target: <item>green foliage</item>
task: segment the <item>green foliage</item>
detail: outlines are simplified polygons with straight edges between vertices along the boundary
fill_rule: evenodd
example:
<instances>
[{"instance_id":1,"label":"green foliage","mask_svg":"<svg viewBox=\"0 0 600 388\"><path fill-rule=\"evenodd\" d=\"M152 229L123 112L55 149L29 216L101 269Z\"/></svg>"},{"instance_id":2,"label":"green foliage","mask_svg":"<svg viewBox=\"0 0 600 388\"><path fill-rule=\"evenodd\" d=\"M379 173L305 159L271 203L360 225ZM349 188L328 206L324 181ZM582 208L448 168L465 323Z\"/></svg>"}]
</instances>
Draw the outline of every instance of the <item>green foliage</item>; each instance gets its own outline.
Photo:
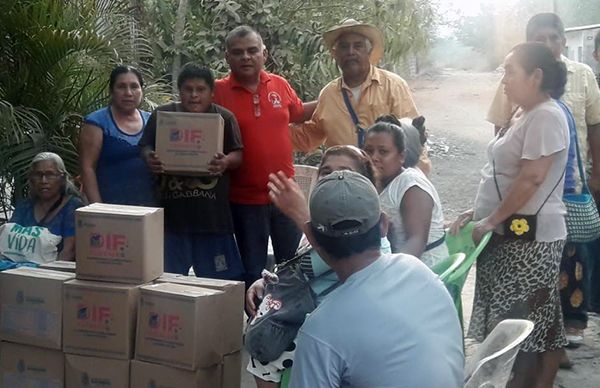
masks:
<instances>
[{"instance_id":1,"label":"green foliage","mask_svg":"<svg viewBox=\"0 0 600 388\"><path fill-rule=\"evenodd\" d=\"M17 198L23 195L26 188L26 169L33 156L39 152L48 150L61 154L70 172L77 173L76 143L82 115L94 110L107 101L107 75L114 64L122 61L131 63L144 56L151 57L151 51L139 37L132 33L132 19L129 15L127 1L94 0L10 0L3 3L3 11L0 15L0 57L2 61L0 68L0 184L0 203L7 209L7 196L13 190ZM4 189L7 184L14 187L8 192Z\"/></svg>"},{"instance_id":2,"label":"green foliage","mask_svg":"<svg viewBox=\"0 0 600 388\"><path fill-rule=\"evenodd\" d=\"M309 99L316 98L320 89L339 74L329 54L321 43L321 36L324 31L346 18L352 18L377 25L386 35L386 64L392 65L397 63L409 53L422 50L427 46L435 20L433 8L429 0L361 0L352 2L319 0L306 1L298 0L253 0L245 1L223 0L204 0L190 2L182 47L175 47L173 36L177 4L167 0L147 0L144 19L149 21L145 33L153 44L155 62L153 67L162 74L170 73L174 56L181 55L182 63L193 61L209 66L220 77L228 72L224 57L224 38L231 29L240 24L248 24L260 32L269 51L268 69L278 73L289 79L302 98Z\"/></svg>"},{"instance_id":3,"label":"green foliage","mask_svg":"<svg viewBox=\"0 0 600 388\"><path fill-rule=\"evenodd\" d=\"M106 104L108 96L107 80L110 70L118 63L133 64L141 70L146 80L145 103L148 109L173 97L165 89L181 64L193 61L209 66L219 76L225 75L228 69L224 59L224 38L236 25L249 24L260 32L269 51L268 69L289 79L303 100L314 99L325 84L337 76L338 72L329 54L321 43L321 33L346 18L353 18L377 25L385 33L387 50L384 66L393 66L410 52L416 52L426 48L435 20L431 0L358 0L351 2L343 0L131 0L4 0L0 14L0 162L0 209L6 215L13 197L19 198L26 193L26 169L34 155L42 151L53 151L62 156L70 172L76 175L78 158L76 146L82 116Z\"/></svg>"}]
</instances>

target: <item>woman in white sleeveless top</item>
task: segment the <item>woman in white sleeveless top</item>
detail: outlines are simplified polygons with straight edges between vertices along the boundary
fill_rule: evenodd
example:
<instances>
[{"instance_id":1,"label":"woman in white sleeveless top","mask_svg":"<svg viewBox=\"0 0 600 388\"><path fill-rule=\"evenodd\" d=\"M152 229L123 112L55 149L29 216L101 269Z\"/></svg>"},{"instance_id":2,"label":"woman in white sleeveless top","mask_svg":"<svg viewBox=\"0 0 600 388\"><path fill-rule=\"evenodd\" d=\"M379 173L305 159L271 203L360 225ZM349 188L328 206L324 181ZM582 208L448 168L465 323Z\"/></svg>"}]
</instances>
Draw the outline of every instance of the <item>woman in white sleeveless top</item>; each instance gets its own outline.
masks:
<instances>
[{"instance_id":1,"label":"woman in white sleeveless top","mask_svg":"<svg viewBox=\"0 0 600 388\"><path fill-rule=\"evenodd\" d=\"M415 127L405 124L397 125L386 122L378 122L369 128L365 142L365 151L370 155L375 166L378 171L382 190L380 196L382 208L390 218L391 224L388 236L394 253L400 252L414 255L422 260L430 268L449 256L444 240L444 221L442 207L437 191L433 185L418 167L405 165L406 131L414 131ZM419 124L423 124L422 119Z\"/></svg>"}]
</instances>

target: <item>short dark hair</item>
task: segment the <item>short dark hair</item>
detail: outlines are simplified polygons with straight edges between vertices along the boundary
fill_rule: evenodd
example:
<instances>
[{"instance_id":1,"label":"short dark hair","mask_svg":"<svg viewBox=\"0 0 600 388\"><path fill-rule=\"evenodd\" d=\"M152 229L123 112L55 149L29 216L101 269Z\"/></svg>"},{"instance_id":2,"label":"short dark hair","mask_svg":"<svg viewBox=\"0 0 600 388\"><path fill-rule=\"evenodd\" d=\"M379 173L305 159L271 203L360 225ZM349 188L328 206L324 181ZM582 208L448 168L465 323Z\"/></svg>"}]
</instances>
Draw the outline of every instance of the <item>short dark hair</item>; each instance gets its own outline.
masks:
<instances>
[{"instance_id":1,"label":"short dark hair","mask_svg":"<svg viewBox=\"0 0 600 388\"><path fill-rule=\"evenodd\" d=\"M381 122L376 123L369 128L368 127L367 133L386 133L391 135L393 139L393 142L398 152L404 152L405 148L405 136L401 126L387 122Z\"/></svg>"},{"instance_id":2,"label":"short dark hair","mask_svg":"<svg viewBox=\"0 0 600 388\"><path fill-rule=\"evenodd\" d=\"M523 68L527 74L531 74L534 70L538 68L542 70L542 82L540 86L541 90L549 93L551 97L557 99L561 97L564 92L567 79L567 71L564 63L556 59L550 49L542 43L534 42L528 42L517 45L511 50L518 62Z\"/></svg>"},{"instance_id":3,"label":"short dark hair","mask_svg":"<svg viewBox=\"0 0 600 388\"><path fill-rule=\"evenodd\" d=\"M562 21L559 16L553 13L540 13L533 16L528 22L526 28L526 39L529 41L533 40L536 31L542 28L550 28L554 29L558 32L561 37L565 38L565 32L564 25Z\"/></svg>"},{"instance_id":4,"label":"short dark hair","mask_svg":"<svg viewBox=\"0 0 600 388\"><path fill-rule=\"evenodd\" d=\"M339 237L331 237L323 234L311 224L310 228L317 243L329 256L336 260L342 260L354 254L359 254L371 249L379 249L381 246L380 220L376 225L363 234Z\"/></svg>"},{"instance_id":5,"label":"short dark hair","mask_svg":"<svg viewBox=\"0 0 600 388\"><path fill-rule=\"evenodd\" d=\"M212 91L214 88L214 77L211 70L193 63L187 63L181 70L177 78L177 86L179 90L185 82L190 79L203 79Z\"/></svg>"},{"instance_id":6,"label":"short dark hair","mask_svg":"<svg viewBox=\"0 0 600 388\"><path fill-rule=\"evenodd\" d=\"M118 65L111 71L109 79L109 90L112 91L116 83L117 79L121 74L132 73L137 77L139 83L143 88L144 84L143 77L140 71L134 67L126 65Z\"/></svg>"},{"instance_id":7,"label":"short dark hair","mask_svg":"<svg viewBox=\"0 0 600 388\"><path fill-rule=\"evenodd\" d=\"M227 50L230 47L231 41L238 38L242 38L252 34L256 35L262 47L264 44L261 35L256 30L251 27L247 25L242 25L237 27L236 27L228 33L225 39L225 46Z\"/></svg>"}]
</instances>

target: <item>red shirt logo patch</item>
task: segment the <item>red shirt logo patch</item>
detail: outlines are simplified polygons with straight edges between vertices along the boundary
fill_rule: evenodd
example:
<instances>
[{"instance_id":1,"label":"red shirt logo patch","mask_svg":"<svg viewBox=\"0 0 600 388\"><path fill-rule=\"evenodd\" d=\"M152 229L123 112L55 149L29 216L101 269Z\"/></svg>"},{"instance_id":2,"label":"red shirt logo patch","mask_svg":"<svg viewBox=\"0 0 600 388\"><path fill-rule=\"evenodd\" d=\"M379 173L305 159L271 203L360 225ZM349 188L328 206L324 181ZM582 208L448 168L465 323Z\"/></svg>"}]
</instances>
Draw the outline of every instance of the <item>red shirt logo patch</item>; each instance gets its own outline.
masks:
<instances>
[{"instance_id":1,"label":"red shirt logo patch","mask_svg":"<svg viewBox=\"0 0 600 388\"><path fill-rule=\"evenodd\" d=\"M275 108L281 108L282 106L282 100L280 95L276 92L273 91L268 94L268 100L273 104L271 105Z\"/></svg>"}]
</instances>

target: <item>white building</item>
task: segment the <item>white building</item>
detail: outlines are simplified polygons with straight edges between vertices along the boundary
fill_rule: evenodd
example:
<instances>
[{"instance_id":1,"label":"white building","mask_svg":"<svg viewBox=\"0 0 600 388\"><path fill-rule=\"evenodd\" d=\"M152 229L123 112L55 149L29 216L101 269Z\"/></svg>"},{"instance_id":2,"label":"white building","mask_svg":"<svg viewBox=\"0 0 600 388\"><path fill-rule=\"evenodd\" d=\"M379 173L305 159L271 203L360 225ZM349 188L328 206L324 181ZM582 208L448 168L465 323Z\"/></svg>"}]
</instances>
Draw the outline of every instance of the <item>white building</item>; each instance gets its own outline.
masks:
<instances>
[{"instance_id":1,"label":"white building","mask_svg":"<svg viewBox=\"0 0 600 388\"><path fill-rule=\"evenodd\" d=\"M594 43L594 37L600 30L600 24L593 25L583 26L578 27L566 28L566 49L565 55L570 59L587 64L597 73L600 72L600 67L593 57Z\"/></svg>"}]
</instances>

